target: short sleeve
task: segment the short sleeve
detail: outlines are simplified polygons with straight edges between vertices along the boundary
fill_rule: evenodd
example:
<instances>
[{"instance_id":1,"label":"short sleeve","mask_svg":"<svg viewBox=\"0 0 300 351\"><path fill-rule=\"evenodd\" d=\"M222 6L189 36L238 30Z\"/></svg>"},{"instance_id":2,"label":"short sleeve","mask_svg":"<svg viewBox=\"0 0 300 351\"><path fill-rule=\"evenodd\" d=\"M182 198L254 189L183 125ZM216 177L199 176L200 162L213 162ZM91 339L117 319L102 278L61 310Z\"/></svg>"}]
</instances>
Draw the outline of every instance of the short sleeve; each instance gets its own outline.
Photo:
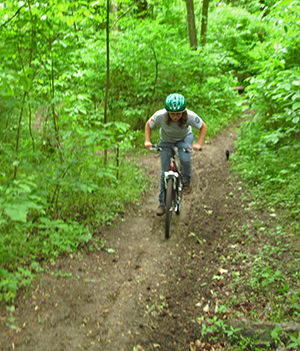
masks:
<instances>
[{"instance_id":1,"label":"short sleeve","mask_svg":"<svg viewBox=\"0 0 300 351\"><path fill-rule=\"evenodd\" d=\"M201 118L195 113L192 111L188 111L188 124L198 129L201 129L203 122Z\"/></svg>"},{"instance_id":2,"label":"short sleeve","mask_svg":"<svg viewBox=\"0 0 300 351\"><path fill-rule=\"evenodd\" d=\"M165 110L159 110L152 115L149 120L149 125L151 129L155 129L159 124L161 126L163 120L164 122L165 118Z\"/></svg>"},{"instance_id":3,"label":"short sleeve","mask_svg":"<svg viewBox=\"0 0 300 351\"><path fill-rule=\"evenodd\" d=\"M156 125L157 127L156 118L154 114L149 120L149 125L151 129L155 129Z\"/></svg>"}]
</instances>

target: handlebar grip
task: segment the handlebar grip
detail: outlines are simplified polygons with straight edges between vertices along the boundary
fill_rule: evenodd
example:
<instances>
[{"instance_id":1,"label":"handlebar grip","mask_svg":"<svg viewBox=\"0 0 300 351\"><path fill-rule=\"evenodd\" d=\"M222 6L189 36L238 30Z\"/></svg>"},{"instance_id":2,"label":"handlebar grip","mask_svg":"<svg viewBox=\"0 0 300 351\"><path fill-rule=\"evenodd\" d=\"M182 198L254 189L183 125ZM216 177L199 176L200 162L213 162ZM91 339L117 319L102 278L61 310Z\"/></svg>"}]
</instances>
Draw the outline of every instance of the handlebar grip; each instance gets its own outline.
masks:
<instances>
[{"instance_id":1,"label":"handlebar grip","mask_svg":"<svg viewBox=\"0 0 300 351\"><path fill-rule=\"evenodd\" d=\"M154 145L150 148L148 149L150 150L161 151L162 149L162 148L156 145Z\"/></svg>"}]
</instances>

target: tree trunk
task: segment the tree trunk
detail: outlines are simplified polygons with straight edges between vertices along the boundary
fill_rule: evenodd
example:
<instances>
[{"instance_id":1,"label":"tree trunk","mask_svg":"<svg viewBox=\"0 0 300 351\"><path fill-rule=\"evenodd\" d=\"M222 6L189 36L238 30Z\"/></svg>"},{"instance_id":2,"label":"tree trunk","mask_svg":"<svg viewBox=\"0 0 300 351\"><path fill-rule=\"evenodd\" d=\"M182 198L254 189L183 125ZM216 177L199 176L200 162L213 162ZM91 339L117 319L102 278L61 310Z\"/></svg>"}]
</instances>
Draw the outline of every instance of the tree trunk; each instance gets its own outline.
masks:
<instances>
[{"instance_id":1,"label":"tree trunk","mask_svg":"<svg viewBox=\"0 0 300 351\"><path fill-rule=\"evenodd\" d=\"M22 107L21 108L19 118L17 131L16 146L15 151L14 174L13 179L15 180L16 178L18 166L19 162L18 164L17 160L18 162L19 146L20 132L21 128L21 124L23 113L26 97L28 93L26 90L23 95Z\"/></svg>"},{"instance_id":2,"label":"tree trunk","mask_svg":"<svg viewBox=\"0 0 300 351\"><path fill-rule=\"evenodd\" d=\"M198 45L197 40L197 35L195 23L194 10L193 0L186 0L187 11L188 23L189 32L190 46L192 49L196 49Z\"/></svg>"},{"instance_id":3,"label":"tree trunk","mask_svg":"<svg viewBox=\"0 0 300 351\"><path fill-rule=\"evenodd\" d=\"M206 43L207 25L208 21L208 16L209 0L203 0L202 14L201 29L201 44L204 46Z\"/></svg>"},{"instance_id":4,"label":"tree trunk","mask_svg":"<svg viewBox=\"0 0 300 351\"><path fill-rule=\"evenodd\" d=\"M107 58L106 67L107 72L106 77L106 84L105 95L104 114L104 121L105 125L108 121L107 118L107 109L108 99L109 79L109 33L109 18L110 6L110 2L111 1L107 0L107 14L106 33L106 55ZM108 164L107 163L107 150L104 150L104 165Z\"/></svg>"},{"instance_id":5,"label":"tree trunk","mask_svg":"<svg viewBox=\"0 0 300 351\"><path fill-rule=\"evenodd\" d=\"M107 123L107 107L108 97L109 79L109 45L109 10L110 12L109 0L107 0L107 12L106 35L106 60L107 58L106 65L106 83L105 96L104 115L104 123Z\"/></svg>"},{"instance_id":6,"label":"tree trunk","mask_svg":"<svg viewBox=\"0 0 300 351\"><path fill-rule=\"evenodd\" d=\"M116 33L117 36L119 30L118 25L118 5L116 1L117 0L112 0L111 3L111 10L112 16L115 22L114 28L109 29L111 30L113 29Z\"/></svg>"}]
</instances>

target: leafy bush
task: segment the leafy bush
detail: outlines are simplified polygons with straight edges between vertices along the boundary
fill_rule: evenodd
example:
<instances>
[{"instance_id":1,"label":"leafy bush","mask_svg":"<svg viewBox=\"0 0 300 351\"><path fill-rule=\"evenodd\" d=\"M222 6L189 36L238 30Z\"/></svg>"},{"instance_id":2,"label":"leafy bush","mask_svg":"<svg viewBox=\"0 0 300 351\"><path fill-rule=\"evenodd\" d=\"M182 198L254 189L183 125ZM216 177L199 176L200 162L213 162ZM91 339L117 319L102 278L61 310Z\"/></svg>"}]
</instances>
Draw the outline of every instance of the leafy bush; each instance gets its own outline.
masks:
<instances>
[{"instance_id":1,"label":"leafy bush","mask_svg":"<svg viewBox=\"0 0 300 351\"><path fill-rule=\"evenodd\" d=\"M250 80L250 85L247 89L247 94L250 100L251 107L258 111L252 122L248 122L242 131L237 146L238 153L235 158L235 169L254 186L257 191L266 194L270 204L288 208L293 214L292 218L298 217L300 210L300 186L297 180L300 169L300 145L299 141L300 127L300 96L299 92L300 80L299 56L295 55L295 48L298 44L298 37L299 25L295 12L300 13L294 2L276 4L268 17L269 24L271 25L270 38L260 49L269 48L274 44L270 56L266 59L265 52L261 51L261 57L260 74Z\"/></svg>"},{"instance_id":2,"label":"leafy bush","mask_svg":"<svg viewBox=\"0 0 300 351\"><path fill-rule=\"evenodd\" d=\"M246 78L253 75L257 72L256 63L256 59L251 53L260 43L265 41L267 34L267 29L265 23L261 20L261 16L252 15L246 10L228 5L223 5L217 7L210 15L208 42L215 44L215 50L222 48L222 54L227 56L227 63L223 62L224 69L235 74L241 82Z\"/></svg>"}]
</instances>

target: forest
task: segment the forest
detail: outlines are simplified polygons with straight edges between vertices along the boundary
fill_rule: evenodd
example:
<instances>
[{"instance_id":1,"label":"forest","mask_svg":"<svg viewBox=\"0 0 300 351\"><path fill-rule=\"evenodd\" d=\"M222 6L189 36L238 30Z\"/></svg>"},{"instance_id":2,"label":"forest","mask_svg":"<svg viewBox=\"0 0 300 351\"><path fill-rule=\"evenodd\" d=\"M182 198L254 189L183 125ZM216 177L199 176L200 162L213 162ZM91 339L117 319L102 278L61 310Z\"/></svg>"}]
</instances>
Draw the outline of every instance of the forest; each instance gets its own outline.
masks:
<instances>
[{"instance_id":1,"label":"forest","mask_svg":"<svg viewBox=\"0 0 300 351\"><path fill-rule=\"evenodd\" d=\"M0 3L0 124L1 128L0 145L0 302L12 310L15 298L20 289L30 289L34 277L45 269L45 263L54 262L61 255L72 254L91 242L100 249L105 243L97 234L101 226L111 224L119 214L149 190L150 184L145 171L133 160L146 154L143 148L145 123L154 112L164 106L165 97L172 92L179 92L185 96L189 108L202 116L208 127L207 141L212 140L222 130L235 123L241 125L233 154L230 159L233 174L242 180L251 194L253 207L268 208L277 216L278 228L284 228L288 234L299 238L300 192L299 172L300 168L300 5L298 0L281 0L183 1L125 0L121 1L10 0ZM299 320L299 270L292 274L292 283L280 283L282 296L293 295L291 319ZM300 345L300 335L291 337L295 348ZM159 136L156 132L153 139L158 141Z\"/></svg>"}]
</instances>

